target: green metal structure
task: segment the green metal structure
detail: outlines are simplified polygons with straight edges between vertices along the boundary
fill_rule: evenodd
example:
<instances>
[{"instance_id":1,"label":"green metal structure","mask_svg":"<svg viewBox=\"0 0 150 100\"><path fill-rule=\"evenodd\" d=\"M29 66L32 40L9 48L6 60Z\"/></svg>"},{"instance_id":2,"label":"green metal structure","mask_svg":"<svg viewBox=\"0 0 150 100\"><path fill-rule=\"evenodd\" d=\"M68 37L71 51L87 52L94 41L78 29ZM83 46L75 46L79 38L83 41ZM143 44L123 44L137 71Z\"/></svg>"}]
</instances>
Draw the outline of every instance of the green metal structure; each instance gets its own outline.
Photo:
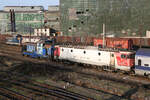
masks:
<instances>
[{"instance_id":1,"label":"green metal structure","mask_svg":"<svg viewBox=\"0 0 150 100\"><path fill-rule=\"evenodd\" d=\"M113 34L117 36L137 36L141 34L144 36L146 31L150 29L150 19L149 21L150 15L150 8L149 3L150 5L150 0L60 0L60 7L61 17L60 15L61 21L60 23L61 27L61 31L62 31L64 35L77 35L82 36L88 35L97 36L101 35L102 31L102 24L104 23L106 26L106 33Z\"/></svg>"}]
</instances>

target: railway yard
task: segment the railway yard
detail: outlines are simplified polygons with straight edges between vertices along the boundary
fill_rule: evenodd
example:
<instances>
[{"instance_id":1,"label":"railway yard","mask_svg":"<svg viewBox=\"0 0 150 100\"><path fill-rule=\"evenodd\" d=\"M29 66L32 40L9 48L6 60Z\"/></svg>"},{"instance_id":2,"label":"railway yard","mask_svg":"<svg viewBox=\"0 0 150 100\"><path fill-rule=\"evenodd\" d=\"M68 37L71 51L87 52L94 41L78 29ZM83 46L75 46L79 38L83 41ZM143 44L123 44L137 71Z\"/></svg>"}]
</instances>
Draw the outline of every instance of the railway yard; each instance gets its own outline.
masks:
<instances>
[{"instance_id":1,"label":"railway yard","mask_svg":"<svg viewBox=\"0 0 150 100\"><path fill-rule=\"evenodd\" d=\"M150 80L145 77L136 76L133 74L129 75L126 73L121 72L117 73L109 71L98 70L88 65L80 65L76 63L74 64L66 62L61 62L53 61L46 59L34 59L30 57L26 57L22 56L21 51L21 46L6 45L5 43L0 43L0 78L1 76L0 83L0 96L1 100L13 100L11 99L18 100L150 100Z\"/></svg>"},{"instance_id":2,"label":"railway yard","mask_svg":"<svg viewBox=\"0 0 150 100\"><path fill-rule=\"evenodd\" d=\"M56 5L50 4L55 2L50 0L46 1L40 1L36 0L37 2L33 0L26 1L28 4L20 0L19 2L10 2L4 0L0 2L1 6L0 15L0 100L150 100L150 29L149 12L150 6L148 5L150 2L149 0L125 0L55 0ZM2 3L6 1L6 5ZM16 6L13 5L17 3Z\"/></svg>"}]
</instances>

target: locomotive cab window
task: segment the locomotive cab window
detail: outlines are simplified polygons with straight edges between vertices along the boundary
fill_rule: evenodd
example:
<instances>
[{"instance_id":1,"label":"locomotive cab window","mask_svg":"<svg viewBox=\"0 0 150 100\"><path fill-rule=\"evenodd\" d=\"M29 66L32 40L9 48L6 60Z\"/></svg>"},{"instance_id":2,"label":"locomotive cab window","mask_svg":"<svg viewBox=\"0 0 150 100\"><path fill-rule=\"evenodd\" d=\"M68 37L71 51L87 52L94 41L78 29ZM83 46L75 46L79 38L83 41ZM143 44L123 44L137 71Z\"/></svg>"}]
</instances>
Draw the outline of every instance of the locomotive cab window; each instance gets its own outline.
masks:
<instances>
[{"instance_id":1,"label":"locomotive cab window","mask_svg":"<svg viewBox=\"0 0 150 100\"><path fill-rule=\"evenodd\" d=\"M135 54L131 54L126 56L128 57L126 58L131 59L135 59Z\"/></svg>"},{"instance_id":2,"label":"locomotive cab window","mask_svg":"<svg viewBox=\"0 0 150 100\"><path fill-rule=\"evenodd\" d=\"M123 58L126 58L126 55L122 54L121 57L121 58L125 59Z\"/></svg>"}]
</instances>

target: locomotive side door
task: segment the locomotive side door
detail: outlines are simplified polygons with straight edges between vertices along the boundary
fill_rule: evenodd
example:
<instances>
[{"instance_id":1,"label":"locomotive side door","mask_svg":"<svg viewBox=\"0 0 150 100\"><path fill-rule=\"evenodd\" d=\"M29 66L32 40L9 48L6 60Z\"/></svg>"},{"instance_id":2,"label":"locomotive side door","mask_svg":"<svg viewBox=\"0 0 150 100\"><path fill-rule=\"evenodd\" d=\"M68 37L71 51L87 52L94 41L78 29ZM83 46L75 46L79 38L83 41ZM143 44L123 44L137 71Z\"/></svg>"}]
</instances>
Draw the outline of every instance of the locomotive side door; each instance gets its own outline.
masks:
<instances>
[{"instance_id":1,"label":"locomotive side door","mask_svg":"<svg viewBox=\"0 0 150 100\"><path fill-rule=\"evenodd\" d=\"M115 66L115 57L114 52L111 52L110 55L111 56L110 59L111 57L110 62L110 66Z\"/></svg>"}]
</instances>

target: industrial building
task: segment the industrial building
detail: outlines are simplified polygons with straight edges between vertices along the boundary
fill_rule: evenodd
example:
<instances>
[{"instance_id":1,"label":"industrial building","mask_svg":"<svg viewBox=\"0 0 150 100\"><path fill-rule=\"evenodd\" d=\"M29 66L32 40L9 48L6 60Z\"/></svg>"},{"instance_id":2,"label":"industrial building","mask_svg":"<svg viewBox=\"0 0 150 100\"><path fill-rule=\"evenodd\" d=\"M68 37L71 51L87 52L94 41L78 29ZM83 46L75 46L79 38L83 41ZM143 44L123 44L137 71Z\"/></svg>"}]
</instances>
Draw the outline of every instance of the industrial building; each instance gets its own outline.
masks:
<instances>
[{"instance_id":1,"label":"industrial building","mask_svg":"<svg viewBox=\"0 0 150 100\"><path fill-rule=\"evenodd\" d=\"M79 36L91 35L100 36L103 31L102 24L104 23L106 26L106 33L111 35L118 36L137 36L142 35L140 36L145 36L146 30L150 30L150 22L149 17L150 19L150 14L149 9L150 11L150 6L147 4L150 4L150 0L60 0L60 4L61 20L60 25L61 23L61 31L66 35L81 35Z\"/></svg>"},{"instance_id":2,"label":"industrial building","mask_svg":"<svg viewBox=\"0 0 150 100\"><path fill-rule=\"evenodd\" d=\"M49 6L49 9L47 10L43 10L45 9L41 6L7 6L5 7L4 7L3 11L0 11L0 33L3 34L13 34L11 33L23 34L25 35L30 33L34 33L34 29L36 28L51 27L59 31L60 30L59 21L60 17L59 16L59 6ZM12 32L11 27L12 26L11 15L10 10L14 10L14 16L16 32Z\"/></svg>"},{"instance_id":3,"label":"industrial building","mask_svg":"<svg viewBox=\"0 0 150 100\"><path fill-rule=\"evenodd\" d=\"M60 31L60 15L59 6L49 6L48 9L48 11L45 11L44 15L45 13L45 26L55 29Z\"/></svg>"}]
</instances>

